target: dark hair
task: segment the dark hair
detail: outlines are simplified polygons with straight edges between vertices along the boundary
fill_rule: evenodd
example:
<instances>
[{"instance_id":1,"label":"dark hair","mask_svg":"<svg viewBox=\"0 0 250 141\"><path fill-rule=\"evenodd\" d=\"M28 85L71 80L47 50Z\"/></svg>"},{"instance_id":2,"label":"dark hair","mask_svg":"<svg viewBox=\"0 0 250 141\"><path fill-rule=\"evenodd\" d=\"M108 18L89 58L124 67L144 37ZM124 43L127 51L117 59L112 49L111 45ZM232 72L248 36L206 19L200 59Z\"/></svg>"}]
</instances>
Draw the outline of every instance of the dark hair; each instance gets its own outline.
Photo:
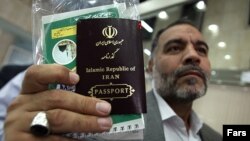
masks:
<instances>
[{"instance_id":1,"label":"dark hair","mask_svg":"<svg viewBox=\"0 0 250 141\"><path fill-rule=\"evenodd\" d=\"M199 30L197 26L191 21L187 19L180 19L176 21L163 28L159 30L158 31L155 36L153 40L152 39L151 53L153 54L154 51L157 46L159 38L159 37L163 32L172 27L177 25L186 24L190 25L194 27Z\"/></svg>"}]
</instances>

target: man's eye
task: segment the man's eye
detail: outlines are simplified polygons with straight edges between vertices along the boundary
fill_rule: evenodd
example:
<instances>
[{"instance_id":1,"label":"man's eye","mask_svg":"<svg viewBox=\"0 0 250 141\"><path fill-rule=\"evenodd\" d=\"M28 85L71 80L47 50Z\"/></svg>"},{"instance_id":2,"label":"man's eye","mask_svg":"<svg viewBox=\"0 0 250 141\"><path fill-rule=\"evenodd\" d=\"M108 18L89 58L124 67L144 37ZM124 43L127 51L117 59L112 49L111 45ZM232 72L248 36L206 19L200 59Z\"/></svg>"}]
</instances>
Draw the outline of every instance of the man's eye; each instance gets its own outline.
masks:
<instances>
[{"instance_id":1,"label":"man's eye","mask_svg":"<svg viewBox=\"0 0 250 141\"><path fill-rule=\"evenodd\" d=\"M177 52L181 51L181 47L176 45L172 46L170 46L166 49L165 53L179 53Z\"/></svg>"},{"instance_id":2,"label":"man's eye","mask_svg":"<svg viewBox=\"0 0 250 141\"><path fill-rule=\"evenodd\" d=\"M197 49L196 50L203 55L207 55L208 53L208 52L207 48L203 47L197 47Z\"/></svg>"}]
</instances>

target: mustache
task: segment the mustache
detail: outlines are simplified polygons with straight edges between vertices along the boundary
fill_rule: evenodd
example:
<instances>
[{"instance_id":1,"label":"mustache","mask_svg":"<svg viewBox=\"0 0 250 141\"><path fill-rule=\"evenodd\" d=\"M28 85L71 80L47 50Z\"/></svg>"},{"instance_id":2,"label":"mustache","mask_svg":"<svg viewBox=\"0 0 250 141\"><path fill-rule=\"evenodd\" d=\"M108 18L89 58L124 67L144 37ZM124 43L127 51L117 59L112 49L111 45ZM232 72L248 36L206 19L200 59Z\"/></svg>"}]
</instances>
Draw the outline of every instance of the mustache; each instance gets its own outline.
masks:
<instances>
[{"instance_id":1,"label":"mustache","mask_svg":"<svg viewBox=\"0 0 250 141\"><path fill-rule=\"evenodd\" d=\"M193 71L194 71L199 74L200 77L205 81L209 80L208 79L208 74L203 71L199 66L191 65L186 65L184 66L179 68L174 71L173 74L174 77L177 78L181 76L186 73Z\"/></svg>"}]
</instances>

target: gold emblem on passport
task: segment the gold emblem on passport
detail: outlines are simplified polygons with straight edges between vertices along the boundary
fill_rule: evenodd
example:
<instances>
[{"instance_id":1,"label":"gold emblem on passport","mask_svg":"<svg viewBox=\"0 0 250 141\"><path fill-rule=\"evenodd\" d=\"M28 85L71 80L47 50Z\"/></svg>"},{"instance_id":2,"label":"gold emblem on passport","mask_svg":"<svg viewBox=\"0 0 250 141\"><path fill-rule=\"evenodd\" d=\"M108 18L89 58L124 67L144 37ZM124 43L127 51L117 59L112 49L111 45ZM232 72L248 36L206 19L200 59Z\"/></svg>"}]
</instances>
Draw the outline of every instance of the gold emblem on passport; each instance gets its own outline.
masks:
<instances>
[{"instance_id":1,"label":"gold emblem on passport","mask_svg":"<svg viewBox=\"0 0 250 141\"><path fill-rule=\"evenodd\" d=\"M118 33L117 29L111 26L109 26L105 27L102 31L103 36L105 36L105 37L110 39L115 37Z\"/></svg>"},{"instance_id":2,"label":"gold emblem on passport","mask_svg":"<svg viewBox=\"0 0 250 141\"><path fill-rule=\"evenodd\" d=\"M101 99L110 99L110 100L123 98L127 98L131 96L132 96L135 91L131 85L125 84L114 84L110 83L108 84L96 85L90 88L91 89L87 92L93 97L97 97Z\"/></svg>"}]
</instances>

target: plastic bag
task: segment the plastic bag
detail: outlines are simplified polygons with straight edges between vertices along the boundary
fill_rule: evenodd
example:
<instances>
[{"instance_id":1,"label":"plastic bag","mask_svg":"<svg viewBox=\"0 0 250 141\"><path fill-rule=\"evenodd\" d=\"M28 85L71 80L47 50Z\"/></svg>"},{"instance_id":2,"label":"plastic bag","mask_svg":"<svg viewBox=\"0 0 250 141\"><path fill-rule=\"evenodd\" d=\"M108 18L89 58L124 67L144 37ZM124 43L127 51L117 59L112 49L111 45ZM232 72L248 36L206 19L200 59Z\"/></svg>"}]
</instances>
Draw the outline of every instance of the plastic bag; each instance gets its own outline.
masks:
<instances>
[{"instance_id":1,"label":"plastic bag","mask_svg":"<svg viewBox=\"0 0 250 141\"><path fill-rule=\"evenodd\" d=\"M33 8L32 6L33 12L33 35L32 44L34 52L34 59L36 64L40 64L43 63L45 58L43 57L42 50L45 48L42 46L41 33L42 23L41 21L42 17L47 15L51 15L52 16L48 19L51 21L56 20L54 16L52 15L78 10L85 9L98 7L100 11L101 10L103 10L100 8L106 9L105 5L112 5L117 8L118 8L121 16L120 18L139 20L140 20L139 15L139 13L137 9L136 4L138 4L138 0L45 0L47 1L41 0L33 0ZM125 4L126 8L121 6L121 4Z\"/></svg>"},{"instance_id":2,"label":"plastic bag","mask_svg":"<svg viewBox=\"0 0 250 141\"><path fill-rule=\"evenodd\" d=\"M77 48L79 49L78 33L80 29L78 26L80 20L96 19L94 22L103 22L97 19L126 19L135 21L139 21L139 13L136 6L138 4L138 0L45 0L33 0L33 44L35 63L38 64L50 64L55 63L63 65L76 72L77 61ZM92 87L87 92L91 95L107 93L112 94L118 93L125 94L125 97L130 97L136 92L145 95L143 67L143 62L140 62L135 65L131 64L128 68L126 65L121 65L117 67L110 68L104 67L100 67L100 70L104 70L106 74L101 78L112 82L106 85L96 85ZM144 121L142 111L139 110L139 113L125 114L113 114L112 117L114 124L109 132L95 134L91 133L86 134L84 133L71 133L65 134L65 136L81 140L87 137L94 137L114 140L141 139L143 138ZM107 40L96 42L95 47L100 46L116 46L114 51L105 53L100 59L109 61L118 55L118 51L122 50L122 46L125 42L123 38L119 40L114 39L117 34L117 29L108 26L102 30L102 34ZM126 84L112 84L115 78L120 79L118 75L118 71L131 71L139 73L141 81L138 89L133 86ZM52 84L49 88L63 89L72 91L76 90L75 86L68 86L60 84ZM134 60L142 60L142 53L139 42L138 49L133 56L140 56L141 58L128 61L131 62L137 62ZM88 69L88 73L99 68L87 67L84 71ZM104 99L106 98L110 102L116 101L111 98L101 97ZM125 20L125 23L131 24L130 21ZM110 75L116 71L117 75ZM109 88L100 89L103 86ZM138 24L138 28L140 28L140 21ZM141 101L145 100L144 95ZM119 21L118 25L123 22ZM106 22L110 22L110 20L106 20ZM121 97L116 98L121 100ZM120 35L122 33L118 31Z\"/></svg>"}]
</instances>

